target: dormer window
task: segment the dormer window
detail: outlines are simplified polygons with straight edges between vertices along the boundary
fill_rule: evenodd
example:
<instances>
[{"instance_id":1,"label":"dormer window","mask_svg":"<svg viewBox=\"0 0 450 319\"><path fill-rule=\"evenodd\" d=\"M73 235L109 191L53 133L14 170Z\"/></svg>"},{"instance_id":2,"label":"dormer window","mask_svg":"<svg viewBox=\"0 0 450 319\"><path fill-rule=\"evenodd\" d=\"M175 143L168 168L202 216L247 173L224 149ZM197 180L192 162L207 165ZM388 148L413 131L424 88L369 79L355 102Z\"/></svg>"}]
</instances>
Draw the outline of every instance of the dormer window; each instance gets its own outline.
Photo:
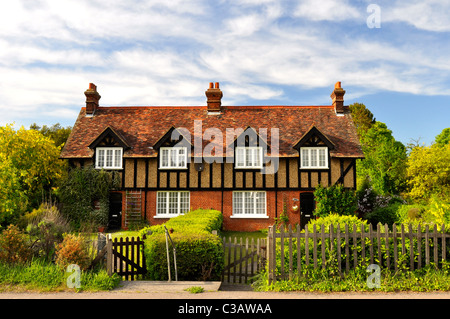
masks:
<instances>
[{"instance_id":1,"label":"dormer window","mask_svg":"<svg viewBox=\"0 0 450 319\"><path fill-rule=\"evenodd\" d=\"M263 160L263 147L236 147L235 168L240 168L244 169L248 168L252 169L257 168L262 168Z\"/></svg>"},{"instance_id":2,"label":"dormer window","mask_svg":"<svg viewBox=\"0 0 450 319\"><path fill-rule=\"evenodd\" d=\"M123 149L120 147L96 147L96 161L95 165L97 169L122 169L122 159Z\"/></svg>"},{"instance_id":3,"label":"dormer window","mask_svg":"<svg viewBox=\"0 0 450 319\"><path fill-rule=\"evenodd\" d=\"M187 147L161 147L159 151L160 151L160 169L187 169Z\"/></svg>"},{"instance_id":4,"label":"dormer window","mask_svg":"<svg viewBox=\"0 0 450 319\"><path fill-rule=\"evenodd\" d=\"M301 160L300 158L301 162L300 169L328 169L328 164L327 147L300 147Z\"/></svg>"}]
</instances>

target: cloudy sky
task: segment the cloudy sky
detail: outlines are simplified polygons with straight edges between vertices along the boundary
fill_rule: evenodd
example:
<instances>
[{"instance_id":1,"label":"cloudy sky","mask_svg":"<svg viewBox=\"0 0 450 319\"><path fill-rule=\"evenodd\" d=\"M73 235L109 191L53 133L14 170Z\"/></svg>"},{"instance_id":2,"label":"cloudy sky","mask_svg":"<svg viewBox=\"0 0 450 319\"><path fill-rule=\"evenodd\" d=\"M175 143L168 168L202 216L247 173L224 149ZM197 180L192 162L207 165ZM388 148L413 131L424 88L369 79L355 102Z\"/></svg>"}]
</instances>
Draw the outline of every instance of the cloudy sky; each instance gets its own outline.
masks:
<instances>
[{"instance_id":1,"label":"cloudy sky","mask_svg":"<svg viewBox=\"0 0 450 319\"><path fill-rule=\"evenodd\" d=\"M84 92L90 82L97 84L103 106L126 105L206 105L205 92L209 82L219 82L224 93L223 105L329 105L334 82L341 81L346 92L345 103L363 102L379 121L386 123L397 139L405 143L413 139L430 144L443 129L450 126L450 0L406 1L337 1L207 0L14 0L0 2L0 125L11 123L28 127L31 123L73 125L79 111L85 102Z\"/></svg>"}]
</instances>

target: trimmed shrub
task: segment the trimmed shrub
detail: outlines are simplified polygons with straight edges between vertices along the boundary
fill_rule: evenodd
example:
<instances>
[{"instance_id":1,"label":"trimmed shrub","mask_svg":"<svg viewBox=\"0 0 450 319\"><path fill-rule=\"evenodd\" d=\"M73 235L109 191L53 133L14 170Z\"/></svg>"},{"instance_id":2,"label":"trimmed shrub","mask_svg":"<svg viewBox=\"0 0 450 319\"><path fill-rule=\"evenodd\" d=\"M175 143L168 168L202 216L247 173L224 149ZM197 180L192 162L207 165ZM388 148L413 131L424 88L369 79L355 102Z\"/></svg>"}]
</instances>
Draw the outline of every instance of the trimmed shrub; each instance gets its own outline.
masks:
<instances>
[{"instance_id":1,"label":"trimmed shrub","mask_svg":"<svg viewBox=\"0 0 450 319\"><path fill-rule=\"evenodd\" d=\"M176 247L176 258L177 264L178 280L219 280L224 266L224 254L222 242L218 236L204 233L195 234L191 233L182 233L178 232L170 235ZM155 234L147 238L145 245L145 253L147 265L148 277L152 280L168 280L168 274L166 244L165 234ZM175 273L173 256L171 247L169 247L170 253L171 272L173 277Z\"/></svg>"},{"instance_id":2,"label":"trimmed shrub","mask_svg":"<svg viewBox=\"0 0 450 319\"><path fill-rule=\"evenodd\" d=\"M173 230L171 236L176 248L176 255L178 278L180 280L219 280L224 266L224 253L222 241L219 236L210 233L214 230L220 231L222 225L223 217L220 211L199 209L172 219L165 224L168 229ZM146 239L144 252L146 257L148 275L149 279L156 280L168 280L168 274L166 244L163 224L146 228L141 231L145 235L149 230L153 233ZM170 254L171 272L174 277L174 263L172 251L172 246L169 246Z\"/></svg>"}]
</instances>

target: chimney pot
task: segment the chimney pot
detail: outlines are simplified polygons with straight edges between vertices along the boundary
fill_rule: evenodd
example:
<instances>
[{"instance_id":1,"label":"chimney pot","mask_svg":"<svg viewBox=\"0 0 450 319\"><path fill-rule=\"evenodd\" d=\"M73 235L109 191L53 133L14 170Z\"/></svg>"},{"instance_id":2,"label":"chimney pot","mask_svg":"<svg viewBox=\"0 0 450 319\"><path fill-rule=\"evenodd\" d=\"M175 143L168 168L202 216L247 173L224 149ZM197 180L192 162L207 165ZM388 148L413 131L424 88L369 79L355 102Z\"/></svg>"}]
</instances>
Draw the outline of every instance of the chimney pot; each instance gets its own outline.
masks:
<instances>
[{"instance_id":1,"label":"chimney pot","mask_svg":"<svg viewBox=\"0 0 450 319\"><path fill-rule=\"evenodd\" d=\"M86 115L91 116L93 116L95 112L99 105L99 101L101 97L99 93L97 91L97 87L94 83L89 83L89 87L84 93L86 97Z\"/></svg>"},{"instance_id":2,"label":"chimney pot","mask_svg":"<svg viewBox=\"0 0 450 319\"><path fill-rule=\"evenodd\" d=\"M207 108L208 112L220 112L221 110L221 99L223 95L223 94L219 87L219 82L215 82L215 86L213 82L209 82L209 89L205 92L207 99Z\"/></svg>"}]
</instances>

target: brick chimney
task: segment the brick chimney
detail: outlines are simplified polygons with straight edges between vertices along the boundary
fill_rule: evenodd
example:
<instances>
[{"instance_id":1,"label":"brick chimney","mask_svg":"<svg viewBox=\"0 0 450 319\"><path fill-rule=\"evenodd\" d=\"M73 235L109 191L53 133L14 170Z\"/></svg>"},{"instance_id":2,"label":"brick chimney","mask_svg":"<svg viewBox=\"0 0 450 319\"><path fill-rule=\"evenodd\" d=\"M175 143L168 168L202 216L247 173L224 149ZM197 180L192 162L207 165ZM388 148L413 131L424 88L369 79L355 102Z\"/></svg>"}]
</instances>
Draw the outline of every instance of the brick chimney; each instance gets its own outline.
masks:
<instances>
[{"instance_id":1,"label":"brick chimney","mask_svg":"<svg viewBox=\"0 0 450 319\"><path fill-rule=\"evenodd\" d=\"M97 91L97 87L94 83L90 83L88 88L84 93L86 97L86 115L89 116L93 116L95 112L99 105L99 101L101 97L99 93Z\"/></svg>"},{"instance_id":2,"label":"brick chimney","mask_svg":"<svg viewBox=\"0 0 450 319\"><path fill-rule=\"evenodd\" d=\"M216 81L214 86L212 81L209 84L209 89L205 92L207 99L207 107L208 113L211 112L220 112L221 110L221 99L223 95L223 94L219 87L219 83L217 82Z\"/></svg>"},{"instance_id":3,"label":"brick chimney","mask_svg":"<svg viewBox=\"0 0 450 319\"><path fill-rule=\"evenodd\" d=\"M344 108L344 98L345 90L341 88L341 82L336 82L334 90L330 96L332 99L332 104L334 107L336 114L343 114L345 109Z\"/></svg>"}]
</instances>

